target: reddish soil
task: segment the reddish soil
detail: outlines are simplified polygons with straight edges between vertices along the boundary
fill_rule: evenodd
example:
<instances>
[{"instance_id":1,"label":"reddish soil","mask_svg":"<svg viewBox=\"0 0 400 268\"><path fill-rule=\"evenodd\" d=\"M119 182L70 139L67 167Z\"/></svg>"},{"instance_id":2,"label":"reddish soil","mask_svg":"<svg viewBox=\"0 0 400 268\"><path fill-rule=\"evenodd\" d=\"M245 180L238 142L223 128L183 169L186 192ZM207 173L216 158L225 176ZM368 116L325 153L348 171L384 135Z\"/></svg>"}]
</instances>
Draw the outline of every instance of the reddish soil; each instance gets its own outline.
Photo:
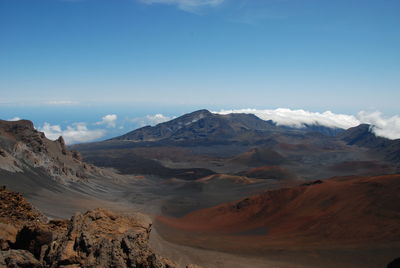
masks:
<instances>
[{"instance_id":1,"label":"reddish soil","mask_svg":"<svg viewBox=\"0 0 400 268\"><path fill-rule=\"evenodd\" d=\"M202 246L213 244L213 247L236 247L242 243L248 248L255 247L279 248L283 246L304 247L311 246L326 247L350 245L364 245L376 243L400 242L400 175L387 175L371 177L338 177L326 180L322 183L294 187L270 191L234 202L192 212L181 218L158 217L157 220L161 230L179 229L184 235L175 237L176 242L180 239L185 240L187 244ZM228 241L236 245L230 245ZM220 245L216 245L223 240Z\"/></svg>"}]
</instances>

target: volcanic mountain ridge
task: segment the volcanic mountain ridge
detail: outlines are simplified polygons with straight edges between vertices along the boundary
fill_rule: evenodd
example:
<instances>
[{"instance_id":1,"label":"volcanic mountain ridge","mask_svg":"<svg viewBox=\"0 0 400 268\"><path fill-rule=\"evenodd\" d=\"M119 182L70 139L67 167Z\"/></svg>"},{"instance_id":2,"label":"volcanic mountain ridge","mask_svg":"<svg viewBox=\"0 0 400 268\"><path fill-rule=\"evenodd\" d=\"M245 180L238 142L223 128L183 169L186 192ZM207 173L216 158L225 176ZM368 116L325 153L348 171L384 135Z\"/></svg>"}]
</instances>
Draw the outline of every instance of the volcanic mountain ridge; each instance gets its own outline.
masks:
<instances>
[{"instance_id":1,"label":"volcanic mountain ridge","mask_svg":"<svg viewBox=\"0 0 400 268\"><path fill-rule=\"evenodd\" d=\"M226 115L212 113L204 109L189 113L164 123L161 123L153 127L146 126L110 140L126 140L138 142L155 142L159 141L176 143L193 141L202 142L225 142L229 140L235 141L252 141L262 139L272 133L286 132L290 131L299 132L299 129L278 126L271 120L266 121L261 119L253 114L238 113L224 114ZM301 132L320 132L329 135L336 135L344 130L337 128L329 128L317 125L305 125Z\"/></svg>"}]
</instances>

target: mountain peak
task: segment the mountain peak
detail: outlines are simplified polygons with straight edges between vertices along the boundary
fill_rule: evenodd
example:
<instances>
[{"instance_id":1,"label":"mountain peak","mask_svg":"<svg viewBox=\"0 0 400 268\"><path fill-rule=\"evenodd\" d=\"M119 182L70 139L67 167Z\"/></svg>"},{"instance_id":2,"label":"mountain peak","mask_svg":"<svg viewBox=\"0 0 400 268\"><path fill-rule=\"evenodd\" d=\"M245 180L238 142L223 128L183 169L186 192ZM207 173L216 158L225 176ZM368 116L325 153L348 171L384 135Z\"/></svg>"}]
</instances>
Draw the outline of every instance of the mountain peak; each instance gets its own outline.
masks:
<instances>
[{"instance_id":1,"label":"mountain peak","mask_svg":"<svg viewBox=\"0 0 400 268\"><path fill-rule=\"evenodd\" d=\"M210 110L205 109L201 109L196 111L195 111L188 114L189 115L212 115L214 114L209 111Z\"/></svg>"},{"instance_id":2,"label":"mountain peak","mask_svg":"<svg viewBox=\"0 0 400 268\"><path fill-rule=\"evenodd\" d=\"M187 125L191 123L197 122L196 121L207 117L211 117L216 115L205 109L201 109L190 113L185 114L177 118L170 121L171 122L181 122ZM164 124L169 122L164 122L166 123L161 123Z\"/></svg>"},{"instance_id":3,"label":"mountain peak","mask_svg":"<svg viewBox=\"0 0 400 268\"><path fill-rule=\"evenodd\" d=\"M256 132L268 132L277 129L275 125L261 119L251 114L231 114L225 115L215 114L205 109L201 109L181 116L172 120L162 123L152 127L141 128L130 132L113 140L127 140L139 142L152 142L156 141L179 142L198 142L207 140L210 141L227 141L231 139L241 139L241 136L250 137Z\"/></svg>"}]
</instances>

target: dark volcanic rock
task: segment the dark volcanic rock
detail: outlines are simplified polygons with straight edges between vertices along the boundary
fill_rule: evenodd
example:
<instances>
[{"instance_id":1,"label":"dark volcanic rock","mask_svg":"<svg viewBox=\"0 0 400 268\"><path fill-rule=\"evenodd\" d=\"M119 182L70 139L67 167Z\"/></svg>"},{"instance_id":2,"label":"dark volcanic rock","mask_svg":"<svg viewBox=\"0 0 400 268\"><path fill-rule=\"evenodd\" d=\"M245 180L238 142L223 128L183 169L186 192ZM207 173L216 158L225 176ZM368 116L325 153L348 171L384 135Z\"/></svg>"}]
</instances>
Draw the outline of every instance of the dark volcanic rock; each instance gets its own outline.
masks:
<instances>
[{"instance_id":1,"label":"dark volcanic rock","mask_svg":"<svg viewBox=\"0 0 400 268\"><path fill-rule=\"evenodd\" d=\"M14 248L27 250L32 253L33 253L36 258L39 259L41 258L41 253L44 253L42 248L43 246L47 247L54 239L56 234L53 230L49 229L47 225L39 225L35 226L25 226L18 232L15 243L13 245Z\"/></svg>"},{"instance_id":2,"label":"dark volcanic rock","mask_svg":"<svg viewBox=\"0 0 400 268\"><path fill-rule=\"evenodd\" d=\"M323 181L321 180L316 180L311 182L300 184L303 186L310 186L323 183Z\"/></svg>"},{"instance_id":3,"label":"dark volcanic rock","mask_svg":"<svg viewBox=\"0 0 400 268\"><path fill-rule=\"evenodd\" d=\"M97 166L110 167L116 168L122 174L132 174L155 175L164 178L177 178L187 180L194 180L216 173L208 169L202 168L191 168L175 169L166 167L157 161L151 159L147 159L139 156L133 153L125 152L127 153L122 153L115 156L115 155L110 154L99 157L94 156L88 157L85 160L90 162Z\"/></svg>"},{"instance_id":4,"label":"dark volcanic rock","mask_svg":"<svg viewBox=\"0 0 400 268\"><path fill-rule=\"evenodd\" d=\"M387 268L400 268L400 258L397 258L391 262L387 265Z\"/></svg>"}]
</instances>

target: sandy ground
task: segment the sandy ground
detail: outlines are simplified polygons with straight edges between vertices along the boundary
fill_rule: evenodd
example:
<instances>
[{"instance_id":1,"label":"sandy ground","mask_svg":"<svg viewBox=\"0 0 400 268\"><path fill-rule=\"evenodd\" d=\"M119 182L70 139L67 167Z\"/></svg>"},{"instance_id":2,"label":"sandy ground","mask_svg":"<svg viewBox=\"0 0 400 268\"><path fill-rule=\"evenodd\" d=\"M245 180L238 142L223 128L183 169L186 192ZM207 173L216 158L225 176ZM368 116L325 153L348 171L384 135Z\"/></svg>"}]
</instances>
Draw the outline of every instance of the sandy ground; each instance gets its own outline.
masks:
<instances>
[{"instance_id":1,"label":"sandy ground","mask_svg":"<svg viewBox=\"0 0 400 268\"><path fill-rule=\"evenodd\" d=\"M351 247L345 246L341 248L314 248L290 250L286 249L275 250L259 249L259 252L254 251L252 255L241 253L239 249L232 253L187 246L170 242L163 238L160 233L153 229L151 240L151 245L156 251L164 256L176 261L182 267L188 263L193 263L204 267L217 268L227 267L238 268L252 267L257 268L265 267L282 268L289 268L294 267L301 268L305 267L312 268L379 268L386 267L387 264L400 256L400 243L396 243L383 245L375 245ZM246 246L237 242L238 249L242 248L246 248Z\"/></svg>"},{"instance_id":2,"label":"sandy ground","mask_svg":"<svg viewBox=\"0 0 400 268\"><path fill-rule=\"evenodd\" d=\"M49 217L54 218L69 218L77 212L100 207L107 208L118 212L129 213L138 211L153 215L159 215L161 207L169 196L168 187L164 188L159 186L157 181L139 180L129 180L122 182L96 181L80 184L74 184L67 187L61 187L50 180L45 180L42 176L35 177L30 175L2 173L0 177L0 184L7 184L9 189L24 193L28 200ZM296 267L325 268L352 268L356 267L371 268L384 267L395 258L400 256L400 245L354 249L291 251L286 250L261 252L253 255L245 255L240 251L232 253L187 246L182 243L172 243L159 227L155 225L151 237L151 244L157 253L173 260L183 267L190 263L197 264L204 267L215 268L229 267L236 268L252 267L257 268L265 267L288 268ZM169 233L168 236L180 236L175 233ZM204 244L205 247L212 248L212 245ZM246 248L244 244L238 246Z\"/></svg>"},{"instance_id":3,"label":"sandy ground","mask_svg":"<svg viewBox=\"0 0 400 268\"><path fill-rule=\"evenodd\" d=\"M255 268L273 267L278 268L311 267L297 264L286 263L282 261L274 261L264 258L260 258L236 255L221 252L195 248L174 244L167 241L162 238L154 228L151 234L151 247L158 253L173 260L181 267L185 267L186 264L190 263L200 265L209 268L224 268L228 267L235 268L246 268L250 267Z\"/></svg>"}]
</instances>

